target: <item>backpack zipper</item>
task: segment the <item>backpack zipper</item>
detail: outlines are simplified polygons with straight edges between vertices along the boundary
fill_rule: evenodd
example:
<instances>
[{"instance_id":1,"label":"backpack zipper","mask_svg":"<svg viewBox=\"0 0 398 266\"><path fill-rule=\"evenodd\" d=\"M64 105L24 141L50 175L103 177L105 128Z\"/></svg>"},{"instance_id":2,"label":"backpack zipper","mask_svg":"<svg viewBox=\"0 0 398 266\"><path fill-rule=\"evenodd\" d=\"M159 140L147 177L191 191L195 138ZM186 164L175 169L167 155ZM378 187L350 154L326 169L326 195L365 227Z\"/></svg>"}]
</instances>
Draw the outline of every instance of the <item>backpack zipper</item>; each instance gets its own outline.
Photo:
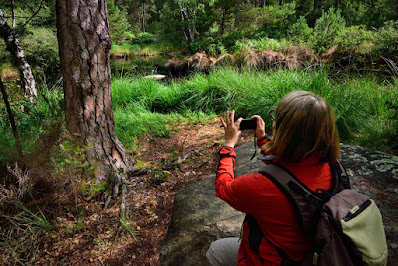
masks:
<instances>
[{"instance_id":1,"label":"backpack zipper","mask_svg":"<svg viewBox=\"0 0 398 266\"><path fill-rule=\"evenodd\" d=\"M343 218L345 222L347 222L359 215L359 214L371 204L371 201L369 200L367 200L358 208L353 212L350 211L347 215ZM355 208L354 206L353 210Z\"/></svg>"}]
</instances>

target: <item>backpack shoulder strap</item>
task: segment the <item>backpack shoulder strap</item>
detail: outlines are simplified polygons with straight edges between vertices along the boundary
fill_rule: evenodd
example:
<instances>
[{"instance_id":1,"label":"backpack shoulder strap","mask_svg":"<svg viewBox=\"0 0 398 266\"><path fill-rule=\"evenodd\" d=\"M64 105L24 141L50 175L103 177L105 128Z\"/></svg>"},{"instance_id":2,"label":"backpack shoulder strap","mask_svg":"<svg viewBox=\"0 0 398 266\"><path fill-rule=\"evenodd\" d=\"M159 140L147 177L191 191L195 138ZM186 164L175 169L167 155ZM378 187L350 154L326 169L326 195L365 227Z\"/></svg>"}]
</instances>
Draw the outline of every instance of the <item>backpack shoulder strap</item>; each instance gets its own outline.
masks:
<instances>
[{"instance_id":1,"label":"backpack shoulder strap","mask_svg":"<svg viewBox=\"0 0 398 266\"><path fill-rule=\"evenodd\" d=\"M331 165L336 169L338 177L338 181L341 182L342 188L345 189L350 189L350 183L349 178L346 171L344 167L339 160L337 160Z\"/></svg>"},{"instance_id":2,"label":"backpack shoulder strap","mask_svg":"<svg viewBox=\"0 0 398 266\"><path fill-rule=\"evenodd\" d=\"M335 167L331 166L333 181L332 189L327 192L329 193L316 193L310 189L304 184L290 171L281 165L275 164L268 164L258 172L273 182L290 201L296 214L301 231L305 234L312 234L314 231L316 226L317 218L324 203L330 198L329 194L335 194L337 190L337 177Z\"/></svg>"}]
</instances>

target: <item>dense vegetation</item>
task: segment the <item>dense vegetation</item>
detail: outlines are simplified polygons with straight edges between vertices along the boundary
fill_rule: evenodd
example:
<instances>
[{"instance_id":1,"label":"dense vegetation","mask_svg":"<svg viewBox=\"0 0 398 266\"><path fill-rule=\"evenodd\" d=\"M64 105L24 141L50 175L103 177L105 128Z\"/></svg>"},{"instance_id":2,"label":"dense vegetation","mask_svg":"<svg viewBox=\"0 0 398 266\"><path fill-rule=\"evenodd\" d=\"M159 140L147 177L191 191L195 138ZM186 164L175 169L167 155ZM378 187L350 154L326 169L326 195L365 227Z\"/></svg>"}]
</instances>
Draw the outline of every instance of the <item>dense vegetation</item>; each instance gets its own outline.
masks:
<instances>
[{"instance_id":1,"label":"dense vegetation","mask_svg":"<svg viewBox=\"0 0 398 266\"><path fill-rule=\"evenodd\" d=\"M292 90L307 90L316 92L330 102L336 115L341 141L361 145L398 155L398 0L271 0L267 1L231 0L109 0L107 4L112 45L111 56L113 106L117 135L129 152L136 150L140 139L144 135L173 136L172 126L183 122L194 123L205 123L234 108L238 116L247 117L257 113L266 118L268 110L273 108L281 97ZM88 164L84 154L89 147L81 148L73 145L65 127L62 84L56 32L55 0L15 0L1 1L0 7L24 50L38 85L38 99L32 102L25 98L19 84L18 73L12 56L6 49L5 42L0 38L0 75L5 84L25 156L49 172L52 180L62 180L86 201L90 201L97 192L102 192L107 184L96 184L93 167ZM34 181L20 178L28 175L16 166L8 169L14 177L7 179L0 176L0 207L6 206L0 213L0 220L9 226L0 227L0 253L10 254L18 264L26 264L34 261L39 245L56 223L50 221L37 203L30 189ZM157 73L167 60L185 58L198 52L218 58L229 54L236 59L234 63L209 69L203 72L187 72L187 75L161 81L142 78L146 75ZM279 64L270 64L265 67L245 63L250 55L264 51L281 52L283 58L288 50L308 51L311 56L330 59L307 63L294 68ZM0 169L6 172L5 167L19 161L14 138L4 103L0 103ZM82 205L76 201L76 227L72 230L71 235L84 227ZM135 237L131 229L120 216L120 223ZM271 122L265 119L269 128Z\"/></svg>"},{"instance_id":2,"label":"dense vegetation","mask_svg":"<svg viewBox=\"0 0 398 266\"><path fill-rule=\"evenodd\" d=\"M120 73L114 78L113 87L114 107L118 134L126 146L133 147L133 141L141 134L170 134L166 124L186 118L196 121L220 114L227 109L235 108L241 116L246 116L256 113L265 114L267 108L273 106L283 94L294 89L312 90L322 95L331 102L337 115L340 133L344 141L353 141L397 153L397 102L398 16L398 4L393 0L345 1L244 1L157 0L125 1L108 1L109 20L113 45L112 54L140 58L144 55L152 55L145 60L112 61L113 73ZM22 97L15 80L7 84L25 153L30 153L40 133L45 133L56 117L62 120L62 93L59 84L59 64L56 34L54 1L20 1L0 5L11 25L13 9L15 13L15 33L19 38L39 84L39 100L34 105ZM158 55L170 54L181 56L204 50L214 56L229 53L242 57L246 47L259 52L267 49L279 51L298 46L303 47L319 56L333 46L338 52L331 69L327 66L320 67L313 66L306 70L294 71L276 70L242 72L232 69L216 70L209 75L195 74L184 80L176 80L166 84L138 78L139 72L130 72L140 66L153 71L153 66L164 64L166 59ZM1 162L6 163L15 160L13 141L4 107L1 107ZM11 55L6 51L4 42L0 39L0 69L4 75L13 71ZM369 143L368 138L376 134L377 138ZM124 73L135 73L128 77Z\"/></svg>"}]
</instances>

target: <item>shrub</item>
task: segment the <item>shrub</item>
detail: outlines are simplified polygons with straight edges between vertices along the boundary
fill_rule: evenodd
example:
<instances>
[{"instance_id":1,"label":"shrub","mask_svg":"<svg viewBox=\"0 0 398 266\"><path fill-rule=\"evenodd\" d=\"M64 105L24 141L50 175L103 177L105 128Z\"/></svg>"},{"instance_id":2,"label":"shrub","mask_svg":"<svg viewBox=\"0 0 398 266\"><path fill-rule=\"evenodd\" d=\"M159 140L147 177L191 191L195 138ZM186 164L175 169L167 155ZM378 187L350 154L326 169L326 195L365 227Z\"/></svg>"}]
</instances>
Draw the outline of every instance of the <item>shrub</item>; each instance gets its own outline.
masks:
<instances>
[{"instance_id":1,"label":"shrub","mask_svg":"<svg viewBox=\"0 0 398 266\"><path fill-rule=\"evenodd\" d=\"M340 15L340 10L336 10L332 7L326 12L322 11L322 16L316 21L311 41L313 47L317 52L321 53L325 51L334 44L334 40L336 35L345 28L345 22L344 18Z\"/></svg>"},{"instance_id":2,"label":"shrub","mask_svg":"<svg viewBox=\"0 0 398 266\"><path fill-rule=\"evenodd\" d=\"M128 16L126 11L122 9L119 9L114 3L114 1L107 1L108 14L109 24L109 28L112 41L116 43L121 43L126 39L130 39L134 36L129 31L131 30L131 26L128 21L127 18Z\"/></svg>"},{"instance_id":3,"label":"shrub","mask_svg":"<svg viewBox=\"0 0 398 266\"><path fill-rule=\"evenodd\" d=\"M393 55L397 60L398 56L396 52L398 49L398 20L395 21L387 21L384 26L379 29L376 35L376 41L379 47L380 53L385 54L389 54Z\"/></svg>"},{"instance_id":4,"label":"shrub","mask_svg":"<svg viewBox=\"0 0 398 266\"><path fill-rule=\"evenodd\" d=\"M39 27L41 28L30 28L28 35L21 38L21 45L24 49L26 57L28 61L32 67L37 67L42 70L53 69L59 68L59 63L58 42L56 34L54 30L49 28Z\"/></svg>"},{"instance_id":5,"label":"shrub","mask_svg":"<svg viewBox=\"0 0 398 266\"><path fill-rule=\"evenodd\" d=\"M150 33L146 32L140 32L136 38L133 42L137 44L149 44L153 42L154 40L154 35Z\"/></svg>"},{"instance_id":6,"label":"shrub","mask_svg":"<svg viewBox=\"0 0 398 266\"><path fill-rule=\"evenodd\" d=\"M364 26L353 26L342 29L338 34L335 39L335 44L343 48L348 48L346 47L354 48L362 52L366 52L370 51L373 46L375 39L375 33L366 29Z\"/></svg>"},{"instance_id":7,"label":"shrub","mask_svg":"<svg viewBox=\"0 0 398 266\"><path fill-rule=\"evenodd\" d=\"M249 39L251 40L246 39L240 40L236 42L236 47L240 50L245 47L249 47L257 51L262 51L268 49L272 50L281 51L289 47L289 43L285 40L287 39L282 39L278 40L269 38L263 38L259 39Z\"/></svg>"},{"instance_id":8,"label":"shrub","mask_svg":"<svg viewBox=\"0 0 398 266\"><path fill-rule=\"evenodd\" d=\"M310 38L313 31L313 29L309 27L304 16L300 16L300 17L297 21L297 22L292 25L289 31L289 36L290 40L296 43L307 43Z\"/></svg>"}]
</instances>

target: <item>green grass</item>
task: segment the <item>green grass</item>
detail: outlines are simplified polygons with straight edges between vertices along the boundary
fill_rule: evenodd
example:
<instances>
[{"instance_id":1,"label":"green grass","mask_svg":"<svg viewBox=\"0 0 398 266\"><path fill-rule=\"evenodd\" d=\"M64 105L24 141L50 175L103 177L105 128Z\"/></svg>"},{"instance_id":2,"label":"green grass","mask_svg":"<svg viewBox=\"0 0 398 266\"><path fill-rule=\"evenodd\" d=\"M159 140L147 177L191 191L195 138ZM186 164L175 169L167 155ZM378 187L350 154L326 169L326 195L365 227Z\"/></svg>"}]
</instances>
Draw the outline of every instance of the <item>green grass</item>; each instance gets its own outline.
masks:
<instances>
[{"instance_id":1,"label":"green grass","mask_svg":"<svg viewBox=\"0 0 398 266\"><path fill-rule=\"evenodd\" d=\"M240 71L229 68L214 70L208 75L197 73L183 79L162 82L140 78L135 76L114 78L112 82L112 92L115 122L117 135L128 150L136 148L136 141L141 135L172 136L173 126L183 122L194 123L205 123L228 110L235 110L237 116L246 117L258 114L264 117L268 128L272 125L267 118L269 110L275 107L280 99L289 92L295 90L304 90L313 91L326 99L332 106L336 115L337 123L342 141L359 144L391 153L398 154L398 101L398 81L382 82L371 76L344 76L332 79L328 69L315 69L303 71L280 70L260 71ZM57 88L39 88L40 94L38 102L34 105L18 100L18 94L9 94L24 154L29 153L37 143L39 134L45 133L56 116L62 115L62 91ZM3 103L0 104L0 160L2 164L7 164L17 158L16 146Z\"/></svg>"},{"instance_id":2,"label":"green grass","mask_svg":"<svg viewBox=\"0 0 398 266\"><path fill-rule=\"evenodd\" d=\"M294 90L305 90L312 91L325 98L332 106L336 115L337 123L342 141L355 143L383 149L388 152L397 152L396 142L388 144L395 129L395 125L391 120L394 109L386 104L390 98L397 94L397 85L380 83L372 76L363 77L347 76L334 79L330 77L330 72L326 69L300 71L282 70L272 70L267 72L255 71L238 71L233 69L223 68L212 72L208 75L197 73L185 79L177 80L166 83L132 77L114 79L112 89L117 133L125 145L136 139L141 134L155 134L168 137L170 133L168 125L172 124L176 121L190 121L197 113L203 119L235 109L237 116L248 117L254 114L258 114L266 118L269 110L277 105L278 101L286 94ZM368 142L375 134L382 139L378 142ZM271 126L270 120L266 119L267 127ZM384 143L382 147L375 143Z\"/></svg>"},{"instance_id":3,"label":"green grass","mask_svg":"<svg viewBox=\"0 0 398 266\"><path fill-rule=\"evenodd\" d=\"M51 88L43 87L38 87L38 93L39 93L37 102L32 103L24 99L19 93L17 88L11 87L7 87L8 95L22 148L24 154L30 153L33 149L40 135L41 134L46 132L57 117L62 113L63 93L58 87ZM16 146L8 115L6 111L4 102L0 101L0 163L5 165L16 160L18 157Z\"/></svg>"}]
</instances>

